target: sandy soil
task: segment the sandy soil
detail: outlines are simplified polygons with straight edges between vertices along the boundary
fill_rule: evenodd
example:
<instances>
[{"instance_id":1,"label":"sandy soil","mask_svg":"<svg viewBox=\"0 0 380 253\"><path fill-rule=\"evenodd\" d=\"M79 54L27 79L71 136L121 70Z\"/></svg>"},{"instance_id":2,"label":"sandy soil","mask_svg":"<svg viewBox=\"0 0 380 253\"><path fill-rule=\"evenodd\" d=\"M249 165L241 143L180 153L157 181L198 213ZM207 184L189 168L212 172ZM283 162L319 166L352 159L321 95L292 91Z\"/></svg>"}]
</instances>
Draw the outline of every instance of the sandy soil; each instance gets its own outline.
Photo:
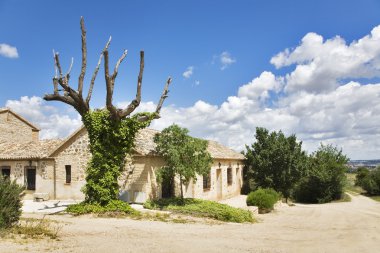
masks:
<instances>
[{"instance_id":1,"label":"sandy soil","mask_svg":"<svg viewBox=\"0 0 380 253\"><path fill-rule=\"evenodd\" d=\"M210 253L217 252L329 252L380 252L380 203L362 196L352 196L352 202L317 205L298 205L291 207L284 205L279 206L275 212L263 215L256 215L260 223L250 224L237 224L227 223L215 225L198 223L194 224L181 224L152 221L139 221L124 219L81 217L73 217L58 215L48 217L60 221L63 226L59 240L50 239L21 241L13 239L3 239L0 243L0 252L104 252L206 252ZM33 217L37 216L42 214L34 214Z\"/></svg>"}]
</instances>

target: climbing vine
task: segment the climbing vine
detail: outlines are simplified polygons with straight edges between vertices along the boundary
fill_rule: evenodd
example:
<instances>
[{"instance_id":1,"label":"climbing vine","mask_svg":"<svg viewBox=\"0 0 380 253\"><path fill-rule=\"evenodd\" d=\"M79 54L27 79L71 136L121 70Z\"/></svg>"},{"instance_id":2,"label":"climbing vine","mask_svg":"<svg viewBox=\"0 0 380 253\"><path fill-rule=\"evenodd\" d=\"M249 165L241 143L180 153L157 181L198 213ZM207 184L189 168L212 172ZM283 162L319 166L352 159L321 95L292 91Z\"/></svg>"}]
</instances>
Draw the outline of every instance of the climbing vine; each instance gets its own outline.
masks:
<instances>
[{"instance_id":1,"label":"climbing vine","mask_svg":"<svg viewBox=\"0 0 380 253\"><path fill-rule=\"evenodd\" d=\"M111 201L118 199L119 186L118 183L118 178L124 169L126 155L130 153L134 145L135 136L140 129L147 127L157 114L153 113L145 113L135 114L134 116L125 118L121 120L114 120L108 110L105 109L88 112L83 118L83 122L86 128L87 128L92 156L91 160L89 161L86 173L86 184L83 190L85 194L85 202L95 204L105 205ZM142 116L148 117L149 120L141 122L137 119Z\"/></svg>"}]
</instances>

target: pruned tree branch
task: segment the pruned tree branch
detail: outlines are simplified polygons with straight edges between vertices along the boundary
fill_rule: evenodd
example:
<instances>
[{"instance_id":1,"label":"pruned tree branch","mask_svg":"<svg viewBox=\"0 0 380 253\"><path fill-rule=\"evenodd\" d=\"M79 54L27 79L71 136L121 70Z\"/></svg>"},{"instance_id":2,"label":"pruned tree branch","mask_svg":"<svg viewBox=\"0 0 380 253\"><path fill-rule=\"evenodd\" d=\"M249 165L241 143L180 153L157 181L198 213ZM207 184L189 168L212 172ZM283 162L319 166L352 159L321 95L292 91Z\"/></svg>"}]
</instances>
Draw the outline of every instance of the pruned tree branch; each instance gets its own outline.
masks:
<instances>
[{"instance_id":1,"label":"pruned tree branch","mask_svg":"<svg viewBox=\"0 0 380 253\"><path fill-rule=\"evenodd\" d=\"M137 83L136 96L134 100L123 110L120 113L120 117L122 118L127 116L131 114L139 105L141 101L141 90L142 82L144 67L144 51L140 51L140 68Z\"/></svg>"},{"instance_id":2,"label":"pruned tree branch","mask_svg":"<svg viewBox=\"0 0 380 253\"><path fill-rule=\"evenodd\" d=\"M76 90L72 89L69 84L70 76L73 65L73 58L72 60L67 73L63 75L60 63L59 54L53 50L54 63L55 69L55 75L53 79L53 94L45 94L44 99L48 101L54 100L63 102L74 107L79 113L83 117L90 109L89 105L92 95L94 85L101 63L103 56L104 58L104 74L106 85L106 107L114 120L121 120L121 119L129 116L141 103L141 91L144 67L144 51L140 51L140 68L137 82L136 95L135 99L124 110L118 109L112 104L115 80L118 74L119 67L127 55L128 51L126 49L116 63L112 75L110 75L109 68L109 53L108 49L111 41L111 36L109 39L100 55L98 62L91 79L87 96L84 101L82 94L83 90L83 86L87 63L87 56L86 33L83 16L81 19L80 23L81 29L82 54L81 71L78 80L78 89ZM155 118L158 118L163 104L168 95L169 89L168 89L172 80L169 76L157 106L155 113ZM149 118L142 116L137 120L144 121L149 120ZM60 93L59 86L63 87L63 94Z\"/></svg>"},{"instance_id":3,"label":"pruned tree branch","mask_svg":"<svg viewBox=\"0 0 380 253\"><path fill-rule=\"evenodd\" d=\"M167 81L161 96L156 108L155 115L155 119L156 119L160 118L160 113L163 103L168 96L167 94L169 93L169 86L171 83L172 79L170 76ZM138 118L138 121L143 122L144 122L150 119L146 116L142 116Z\"/></svg>"},{"instance_id":4,"label":"pruned tree branch","mask_svg":"<svg viewBox=\"0 0 380 253\"><path fill-rule=\"evenodd\" d=\"M92 94L95 81L98 72L100 67L101 61L103 57L104 51L107 50L110 44L112 38L110 37L104 48L101 53L96 67L94 71L93 75L91 79L90 85L87 97L86 99L86 103L89 108L89 103L91 99Z\"/></svg>"},{"instance_id":5,"label":"pruned tree branch","mask_svg":"<svg viewBox=\"0 0 380 253\"><path fill-rule=\"evenodd\" d=\"M158 104L156 108L156 115L159 115L157 116L158 118L164 101L168 96L169 90L168 88L172 81L172 79L170 76L167 81L162 94L158 103Z\"/></svg>"},{"instance_id":6,"label":"pruned tree branch","mask_svg":"<svg viewBox=\"0 0 380 253\"><path fill-rule=\"evenodd\" d=\"M86 36L86 32L84 24L84 20L82 16L81 18L80 24L81 28L81 33L82 51L82 60L81 71L79 76L78 85L78 92L80 97L82 97L83 85L84 78L86 70L87 60L87 53Z\"/></svg>"}]
</instances>

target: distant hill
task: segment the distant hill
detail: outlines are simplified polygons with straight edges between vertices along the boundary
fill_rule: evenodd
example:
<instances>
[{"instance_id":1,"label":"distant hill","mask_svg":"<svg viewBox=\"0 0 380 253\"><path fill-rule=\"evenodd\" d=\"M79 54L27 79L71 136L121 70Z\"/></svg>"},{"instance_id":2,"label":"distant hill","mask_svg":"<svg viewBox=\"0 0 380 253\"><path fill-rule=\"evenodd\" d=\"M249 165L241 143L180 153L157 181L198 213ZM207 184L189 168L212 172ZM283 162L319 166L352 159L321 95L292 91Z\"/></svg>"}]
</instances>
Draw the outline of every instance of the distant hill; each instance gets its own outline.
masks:
<instances>
[{"instance_id":1,"label":"distant hill","mask_svg":"<svg viewBox=\"0 0 380 253\"><path fill-rule=\"evenodd\" d=\"M373 169L380 165L380 159L375 159L373 160L350 160L347 164L351 169L353 171L360 167L366 167L370 169Z\"/></svg>"}]
</instances>

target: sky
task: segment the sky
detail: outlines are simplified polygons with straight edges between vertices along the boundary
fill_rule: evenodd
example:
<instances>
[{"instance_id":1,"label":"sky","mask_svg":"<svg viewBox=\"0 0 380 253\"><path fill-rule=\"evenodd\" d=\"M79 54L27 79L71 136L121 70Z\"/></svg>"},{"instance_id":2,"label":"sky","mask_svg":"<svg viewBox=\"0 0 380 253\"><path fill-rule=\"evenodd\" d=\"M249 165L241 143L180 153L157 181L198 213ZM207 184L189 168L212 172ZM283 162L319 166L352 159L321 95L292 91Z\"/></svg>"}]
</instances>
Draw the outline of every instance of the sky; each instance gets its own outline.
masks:
<instances>
[{"instance_id":1,"label":"sky","mask_svg":"<svg viewBox=\"0 0 380 253\"><path fill-rule=\"evenodd\" d=\"M119 69L115 85L114 104L122 109L135 97L139 62L139 50L145 50L145 64L140 111L154 111L166 80L170 75L173 79L169 95L161 112L161 118L153 122L150 127L160 130L174 123L189 129L192 136L215 140L238 151L253 143L256 127L264 127L272 131L283 131L286 135L295 134L309 153L315 151L321 143L337 146L351 159L379 159L380 153L380 0L351 0L319 1L289 0L181 1L177 0L137 1L96 1L0 0L0 107L8 107L19 113L41 128L41 138L64 138L81 126L81 119L74 109L59 102L47 102L42 99L44 95L53 91L52 79L54 74L53 50L59 52L62 68L67 70L73 57L74 63L69 85L76 90L81 58L80 17L84 16L87 33L88 63L84 90L86 91L101 51L111 35L112 39L110 47L110 65L114 65L126 48L129 53ZM105 85L102 67L96 81L91 103L92 108L104 107L105 102Z\"/></svg>"}]
</instances>

